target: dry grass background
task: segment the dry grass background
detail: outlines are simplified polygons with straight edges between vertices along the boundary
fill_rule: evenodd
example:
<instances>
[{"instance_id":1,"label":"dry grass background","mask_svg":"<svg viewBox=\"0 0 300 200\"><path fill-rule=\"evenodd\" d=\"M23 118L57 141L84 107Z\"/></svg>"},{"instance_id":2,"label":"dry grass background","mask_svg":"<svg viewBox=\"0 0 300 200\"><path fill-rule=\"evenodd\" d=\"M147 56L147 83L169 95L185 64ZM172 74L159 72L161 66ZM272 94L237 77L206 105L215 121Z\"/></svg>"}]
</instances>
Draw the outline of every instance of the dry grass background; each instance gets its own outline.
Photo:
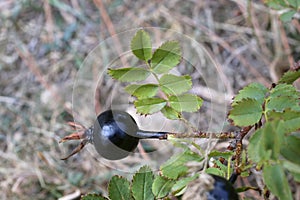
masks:
<instances>
[{"instance_id":1,"label":"dry grass background","mask_svg":"<svg viewBox=\"0 0 300 200\"><path fill-rule=\"evenodd\" d=\"M267 86L278 78L294 61L300 59L300 23L296 18L290 23L284 24L278 20L277 13L268 9L261 1L231 0L212 1L208 0L168 1L96 0L92 1L76 0L65 1L53 0L38 1L30 0L1 0L0 5L0 105L0 179L0 199L56 199L78 191L83 194L89 192L105 192L107 182L114 173L119 173L102 164L88 151L84 151L67 161L60 161L60 157L70 151L77 143L58 145L58 140L71 131L66 125L66 121L72 120L72 88L78 71L86 56L102 41L118 32L140 27L159 27L172 29L187 35L204 45L218 63L226 85L226 94L229 98L241 88L251 82L259 82ZM111 103L105 101L105 96L110 95L112 86L115 82L106 77L96 95L97 103L90 109L98 113ZM211 101L201 81L195 80L196 93L205 99L208 105ZM78 114L90 126L90 120L85 117L88 112L84 105ZM260 198L256 192L246 192L247 197ZM294 196L300 196L299 187L293 187ZM259 185L259 176L253 176L252 181ZM163 41L165 36L158 34L156 40ZM239 185L247 184L247 180L238 180ZM206 122L204 117L199 123L205 127ZM191 75L197 77L195 70ZM118 40L113 44L118 46ZM204 116L208 111L204 109ZM106 52L108 57L110 52Z\"/></svg>"}]
</instances>

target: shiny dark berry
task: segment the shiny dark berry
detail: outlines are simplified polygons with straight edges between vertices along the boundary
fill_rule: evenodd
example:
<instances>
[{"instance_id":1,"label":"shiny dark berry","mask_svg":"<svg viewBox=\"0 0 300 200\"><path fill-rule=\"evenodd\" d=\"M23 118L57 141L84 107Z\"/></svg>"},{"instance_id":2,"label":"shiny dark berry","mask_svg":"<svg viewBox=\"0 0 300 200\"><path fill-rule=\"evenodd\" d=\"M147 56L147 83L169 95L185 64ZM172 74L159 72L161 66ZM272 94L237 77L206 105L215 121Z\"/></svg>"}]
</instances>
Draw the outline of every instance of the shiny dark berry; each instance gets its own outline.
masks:
<instances>
[{"instance_id":1,"label":"shiny dark berry","mask_svg":"<svg viewBox=\"0 0 300 200\"><path fill-rule=\"evenodd\" d=\"M214 179L213 189L209 191L208 190L207 200L239 200L239 199L238 195L233 186L229 181L222 177L215 175L211 175Z\"/></svg>"},{"instance_id":2,"label":"shiny dark berry","mask_svg":"<svg viewBox=\"0 0 300 200\"><path fill-rule=\"evenodd\" d=\"M65 160L78 152L88 143L92 143L99 154L103 157L110 160L116 160L121 159L126 157L135 150L138 144L140 139L149 139L153 138L162 139L167 139L167 132L157 132L140 130L137 125L134 119L131 115L126 112L117 110L107 110L99 115L95 121L93 126L87 129L83 128L83 130L77 132L65 137L60 141L63 142L69 140L83 139L80 145L68 156L61 159ZM81 126L76 124L72 123L73 126Z\"/></svg>"},{"instance_id":3,"label":"shiny dark berry","mask_svg":"<svg viewBox=\"0 0 300 200\"><path fill-rule=\"evenodd\" d=\"M128 113L121 111L114 111L110 110L102 113L98 116L94 124L93 138L93 142L96 149L99 154L105 158L112 160L120 159L128 156L130 152L134 151L138 144L139 140L137 133L139 129L135 121Z\"/></svg>"}]
</instances>

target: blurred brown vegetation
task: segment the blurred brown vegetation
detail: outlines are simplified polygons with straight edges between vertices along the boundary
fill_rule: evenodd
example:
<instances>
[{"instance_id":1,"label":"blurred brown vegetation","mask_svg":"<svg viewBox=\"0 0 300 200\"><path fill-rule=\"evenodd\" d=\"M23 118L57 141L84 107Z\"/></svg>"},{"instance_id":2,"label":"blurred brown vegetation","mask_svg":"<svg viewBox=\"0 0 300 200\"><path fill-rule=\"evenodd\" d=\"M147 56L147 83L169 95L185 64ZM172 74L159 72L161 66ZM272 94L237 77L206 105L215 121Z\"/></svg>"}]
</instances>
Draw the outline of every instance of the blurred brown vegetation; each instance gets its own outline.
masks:
<instances>
[{"instance_id":1,"label":"blurred brown vegetation","mask_svg":"<svg viewBox=\"0 0 300 200\"><path fill-rule=\"evenodd\" d=\"M1 0L0 5L0 116L1 121L0 130L0 199L56 199L79 190L83 194L90 192L105 193L107 181L116 172L98 162L90 152L85 150L67 161L61 161L60 157L68 153L77 143L58 145L59 139L72 131L66 126L66 122L73 119L72 106L72 88L76 78L76 74L87 55L102 41L117 33L138 27L160 27L174 30L187 35L204 45L217 63L223 76L227 95L229 99L241 88L251 82L259 82L267 86L276 81L295 61L300 59L300 24L298 19L284 24L278 20L278 14L265 6L262 1L231 1L227 0L215 1L208 0L198 1L166 1L96 0L92 1L78 0L46 0L42 1L28 0ZM96 105L90 109L98 113L108 106L105 97L110 95L113 81L108 76L96 96ZM200 90L194 91L209 103L210 99L205 91L205 85L201 85L201 81L195 81L194 86ZM89 111L83 106L79 114L88 125L92 124L84 115ZM165 34L156 34L156 40L164 41ZM254 176L251 181L261 185L260 178ZM249 197L259 198L256 192L247 192ZM242 185L249 183L241 180L237 184ZM293 192L299 195L299 189L295 188ZM205 116L201 123L205 125ZM91 82L98 80L96 76ZM104 64L108 61L100 61Z\"/></svg>"}]
</instances>

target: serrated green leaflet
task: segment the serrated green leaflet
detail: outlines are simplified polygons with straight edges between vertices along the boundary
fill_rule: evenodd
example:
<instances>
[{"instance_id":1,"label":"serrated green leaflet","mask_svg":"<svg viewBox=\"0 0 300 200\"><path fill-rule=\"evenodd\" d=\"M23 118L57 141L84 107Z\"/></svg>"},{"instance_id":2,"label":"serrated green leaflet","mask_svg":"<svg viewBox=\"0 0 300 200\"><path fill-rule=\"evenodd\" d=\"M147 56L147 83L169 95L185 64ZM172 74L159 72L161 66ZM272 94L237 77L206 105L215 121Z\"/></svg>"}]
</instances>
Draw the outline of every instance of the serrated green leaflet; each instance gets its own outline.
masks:
<instances>
[{"instance_id":1,"label":"serrated green leaflet","mask_svg":"<svg viewBox=\"0 0 300 200\"><path fill-rule=\"evenodd\" d=\"M283 160L285 161L282 161L282 166L287 170L288 170L293 177L296 182L300 183L300 165L294 163L287 160Z\"/></svg>"},{"instance_id":2,"label":"serrated green leaflet","mask_svg":"<svg viewBox=\"0 0 300 200\"><path fill-rule=\"evenodd\" d=\"M265 88L262 84L256 83L252 83L245 87L241 90L240 90L238 95L234 98L233 104L235 104L239 101L243 100L244 99L254 99L261 104L263 103L265 95L266 95L267 91L268 91L266 87Z\"/></svg>"},{"instance_id":3,"label":"serrated green leaflet","mask_svg":"<svg viewBox=\"0 0 300 200\"><path fill-rule=\"evenodd\" d=\"M291 85L283 84L279 84L274 88L270 91L269 99L270 98L286 96L289 97L298 98L299 96L299 94L296 89Z\"/></svg>"},{"instance_id":4,"label":"serrated green leaflet","mask_svg":"<svg viewBox=\"0 0 300 200\"><path fill-rule=\"evenodd\" d=\"M279 112L271 111L267 113L268 122L269 121L280 120L284 121L284 129L285 133L290 133L296 131L300 129L300 111L290 110L292 109L287 109L283 111L285 112Z\"/></svg>"},{"instance_id":5,"label":"serrated green leaflet","mask_svg":"<svg viewBox=\"0 0 300 200\"><path fill-rule=\"evenodd\" d=\"M300 138L292 135L285 137L284 140L282 147L280 151L282 156L293 163L300 165Z\"/></svg>"},{"instance_id":6,"label":"serrated green leaflet","mask_svg":"<svg viewBox=\"0 0 300 200\"><path fill-rule=\"evenodd\" d=\"M207 168L205 171L205 173L217 175L223 177L225 176L224 170L223 172L222 170L218 168L210 167L211 168Z\"/></svg>"},{"instance_id":7,"label":"serrated green leaflet","mask_svg":"<svg viewBox=\"0 0 300 200\"><path fill-rule=\"evenodd\" d=\"M257 163L264 159L266 157L265 154L266 154L262 145L263 145L263 141L260 139L263 138L263 130L260 129L254 133L251 137L249 142L250 142L248 146L248 153L251 160Z\"/></svg>"},{"instance_id":8,"label":"serrated green leaflet","mask_svg":"<svg viewBox=\"0 0 300 200\"><path fill-rule=\"evenodd\" d=\"M145 31L141 30L139 30L133 38L131 42L131 49L134 55L138 57L138 58L142 60L147 61L152 58L152 46L151 42L150 37Z\"/></svg>"},{"instance_id":9,"label":"serrated green leaflet","mask_svg":"<svg viewBox=\"0 0 300 200\"><path fill-rule=\"evenodd\" d=\"M131 67L133 68L128 68L112 69L108 69L108 74L115 79L119 80L121 82L129 82L140 81L144 80L151 74L148 70L141 68L135 68Z\"/></svg>"},{"instance_id":10,"label":"serrated green leaflet","mask_svg":"<svg viewBox=\"0 0 300 200\"><path fill-rule=\"evenodd\" d=\"M133 85L128 85L125 89L125 91L134 96L138 98L139 99L149 98L155 96L157 93L159 86L155 84L146 84L142 85L132 84Z\"/></svg>"},{"instance_id":11,"label":"serrated green leaflet","mask_svg":"<svg viewBox=\"0 0 300 200\"><path fill-rule=\"evenodd\" d=\"M275 122L266 123L265 126L255 132L249 141L248 152L250 159L255 162L267 161L271 159L273 160L277 160L279 156L280 150L283 140L284 137L283 122L279 121L273 121Z\"/></svg>"},{"instance_id":12,"label":"serrated green leaflet","mask_svg":"<svg viewBox=\"0 0 300 200\"><path fill-rule=\"evenodd\" d=\"M284 13L280 15L280 19L284 22L288 22L292 20L293 16L298 12L294 10L289 10L291 11L284 12Z\"/></svg>"},{"instance_id":13,"label":"serrated green leaflet","mask_svg":"<svg viewBox=\"0 0 300 200\"><path fill-rule=\"evenodd\" d=\"M222 152L214 150L210 152L208 156L211 157L222 157L226 159L232 158L231 157L235 154L232 152Z\"/></svg>"},{"instance_id":14,"label":"serrated green leaflet","mask_svg":"<svg viewBox=\"0 0 300 200\"><path fill-rule=\"evenodd\" d=\"M300 110L300 106L299 105L300 101L299 98L299 94L296 90L292 85L280 84L273 88L270 92L270 94L266 101L265 107L266 112L272 111L281 112L289 108L293 110Z\"/></svg>"},{"instance_id":15,"label":"serrated green leaflet","mask_svg":"<svg viewBox=\"0 0 300 200\"><path fill-rule=\"evenodd\" d=\"M263 171L263 178L268 188L274 194L281 200L291 200L293 199L292 195L287 178L284 171L282 166L279 164L275 164L277 165L268 165L264 166Z\"/></svg>"},{"instance_id":16,"label":"serrated green leaflet","mask_svg":"<svg viewBox=\"0 0 300 200\"><path fill-rule=\"evenodd\" d=\"M113 176L110 181L108 187L109 194L109 198L112 200L131 200L132 198L130 190L130 182L126 179L122 177L118 176Z\"/></svg>"},{"instance_id":17,"label":"serrated green leaflet","mask_svg":"<svg viewBox=\"0 0 300 200\"><path fill-rule=\"evenodd\" d=\"M298 163L292 162L288 160L282 160L281 162L283 167L290 172L295 173L300 175L300 165Z\"/></svg>"},{"instance_id":18,"label":"serrated green leaflet","mask_svg":"<svg viewBox=\"0 0 300 200\"><path fill-rule=\"evenodd\" d=\"M158 74L166 73L167 72L177 65L180 61L181 57L181 52L179 44L177 41L170 41L164 43L157 49L155 51L151 60L151 67L154 72Z\"/></svg>"},{"instance_id":19,"label":"serrated green leaflet","mask_svg":"<svg viewBox=\"0 0 300 200\"><path fill-rule=\"evenodd\" d=\"M271 152L271 156L270 159L277 160L279 157L280 150L284 136L283 123L279 122L275 122L271 123L266 123L264 127L263 128L263 132L262 136L263 136L262 140L263 144L263 148L265 149L265 152L269 151Z\"/></svg>"},{"instance_id":20,"label":"serrated green leaflet","mask_svg":"<svg viewBox=\"0 0 300 200\"><path fill-rule=\"evenodd\" d=\"M232 110L230 111L229 118L233 120L234 124L238 126L247 126L252 125L258 122L260 119L262 115L262 106L260 103L253 99L244 99L236 104L232 105Z\"/></svg>"},{"instance_id":21,"label":"serrated green leaflet","mask_svg":"<svg viewBox=\"0 0 300 200\"><path fill-rule=\"evenodd\" d=\"M300 115L298 115L298 116L292 119L288 120L285 121L284 126L285 132L290 133L295 131L299 131L300 129ZM300 114L300 112L297 113Z\"/></svg>"},{"instance_id":22,"label":"serrated green leaflet","mask_svg":"<svg viewBox=\"0 0 300 200\"><path fill-rule=\"evenodd\" d=\"M134 102L134 104L138 112L142 114L151 114L155 113L159 111L166 105L166 101L164 99L156 98L148 98L146 99L140 99Z\"/></svg>"},{"instance_id":23,"label":"serrated green leaflet","mask_svg":"<svg viewBox=\"0 0 300 200\"><path fill-rule=\"evenodd\" d=\"M218 159L214 161L214 163L220 170L224 172L224 175L227 170L227 166L223 165L225 164L223 163L219 160Z\"/></svg>"},{"instance_id":24,"label":"serrated green leaflet","mask_svg":"<svg viewBox=\"0 0 300 200\"><path fill-rule=\"evenodd\" d=\"M286 121L291 120L297 118L299 118L300 117L300 113L299 111L295 111L290 109L286 109L285 112L281 112L271 111L268 113L268 119L271 120L282 120Z\"/></svg>"},{"instance_id":25,"label":"serrated green leaflet","mask_svg":"<svg viewBox=\"0 0 300 200\"><path fill-rule=\"evenodd\" d=\"M161 176L157 176L154 181L154 182L152 186L152 191L156 198L162 198L168 195L171 190L171 189L175 183L175 181Z\"/></svg>"},{"instance_id":26,"label":"serrated green leaflet","mask_svg":"<svg viewBox=\"0 0 300 200\"><path fill-rule=\"evenodd\" d=\"M173 194L175 191L175 196L182 195L182 193L181 193L184 188L187 187L188 184L198 178L198 176L200 175L196 174L195 175L188 177L183 178L177 181L176 182L173 186L172 188Z\"/></svg>"},{"instance_id":27,"label":"serrated green leaflet","mask_svg":"<svg viewBox=\"0 0 300 200\"><path fill-rule=\"evenodd\" d=\"M289 108L293 109L298 110L300 109L299 105L299 101L298 99L294 99L286 96L282 96L282 97L273 98L269 99L266 103L265 110L268 111L266 112L275 110L273 111L281 112Z\"/></svg>"},{"instance_id":28,"label":"serrated green leaflet","mask_svg":"<svg viewBox=\"0 0 300 200\"><path fill-rule=\"evenodd\" d=\"M192 86L192 82L191 77L187 75L185 76L177 76L170 74L166 74L162 76L159 81L160 86L163 92L168 95L179 95L190 90Z\"/></svg>"},{"instance_id":29,"label":"serrated green leaflet","mask_svg":"<svg viewBox=\"0 0 300 200\"><path fill-rule=\"evenodd\" d=\"M284 83L291 84L300 77L300 70L296 71L289 71L285 73L284 74L278 82L279 83L281 83L279 84Z\"/></svg>"},{"instance_id":30,"label":"serrated green leaflet","mask_svg":"<svg viewBox=\"0 0 300 200\"><path fill-rule=\"evenodd\" d=\"M87 194L83 196L80 198L83 200L108 200L110 199L106 198L99 194Z\"/></svg>"},{"instance_id":31,"label":"serrated green leaflet","mask_svg":"<svg viewBox=\"0 0 300 200\"><path fill-rule=\"evenodd\" d=\"M167 117L169 119L174 120L179 119L180 115L177 111L170 107L166 105L161 111L165 117Z\"/></svg>"},{"instance_id":32,"label":"serrated green leaflet","mask_svg":"<svg viewBox=\"0 0 300 200\"><path fill-rule=\"evenodd\" d=\"M194 112L198 110L201 106L203 102L203 100L199 97L195 95L191 94L182 94L184 95L174 96L170 96L168 100L170 104L170 107L177 111L178 112Z\"/></svg>"},{"instance_id":33,"label":"serrated green leaflet","mask_svg":"<svg viewBox=\"0 0 300 200\"><path fill-rule=\"evenodd\" d=\"M146 166L144 166L140 168L140 170L133 176L132 187L132 193L135 200L154 200L154 196L152 192L152 185L154 180L154 176L152 172L150 167Z\"/></svg>"},{"instance_id":34,"label":"serrated green leaflet","mask_svg":"<svg viewBox=\"0 0 300 200\"><path fill-rule=\"evenodd\" d=\"M172 179L176 179L180 176L186 174L188 168L185 164L190 161L200 161L204 158L188 149L185 150L185 151L179 154L175 155L172 156L167 162L162 165L161 166L160 168L164 176L165 176Z\"/></svg>"}]
</instances>

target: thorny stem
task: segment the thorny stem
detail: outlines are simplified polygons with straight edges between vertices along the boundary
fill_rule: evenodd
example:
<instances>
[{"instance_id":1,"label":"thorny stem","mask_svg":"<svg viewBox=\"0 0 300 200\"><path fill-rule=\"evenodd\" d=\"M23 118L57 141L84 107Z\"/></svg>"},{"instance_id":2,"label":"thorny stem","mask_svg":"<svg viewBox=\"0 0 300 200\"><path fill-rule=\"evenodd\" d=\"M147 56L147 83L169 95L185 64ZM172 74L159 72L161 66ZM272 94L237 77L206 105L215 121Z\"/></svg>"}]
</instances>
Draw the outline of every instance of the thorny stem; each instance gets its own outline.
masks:
<instances>
[{"instance_id":1,"label":"thorny stem","mask_svg":"<svg viewBox=\"0 0 300 200\"><path fill-rule=\"evenodd\" d=\"M242 139L243 141L243 139L248 133L252 128L254 126L249 126L242 128L242 130L240 132L239 131L235 138L236 139L235 142L230 143L230 144L227 148L227 149L232 150L235 148L236 149L235 154L235 165L236 173L239 174L240 174L240 170L239 167L242 153L243 147Z\"/></svg>"},{"instance_id":2,"label":"thorny stem","mask_svg":"<svg viewBox=\"0 0 300 200\"><path fill-rule=\"evenodd\" d=\"M177 133L163 132L141 131L141 130L136 134L142 137L139 139L149 139L154 138L162 140L168 140L169 137L178 138L199 138L226 139L236 139L237 149L237 153L236 157L240 157L242 148L242 139L248 132L252 127L251 125L251 127L247 127L243 129L239 132L238 131L230 132L210 133L199 131L195 131L192 133ZM68 124L74 127L72 128L78 128L82 129L69 135L60 140L60 142L65 142L71 140L80 140L82 139L81 143L71 152L71 154L61 159L65 160L77 153L82 149L83 149L85 145L89 143L93 143L93 134L94 128L93 126L87 129L84 128L84 127L77 124Z\"/></svg>"},{"instance_id":3,"label":"thorny stem","mask_svg":"<svg viewBox=\"0 0 300 200\"><path fill-rule=\"evenodd\" d=\"M205 138L222 139L235 139L238 134L238 132L228 132L214 133L210 133L199 131L198 132L190 133L167 133L167 136L171 136L175 138ZM167 137L166 138L163 139L167 139Z\"/></svg>"}]
</instances>

